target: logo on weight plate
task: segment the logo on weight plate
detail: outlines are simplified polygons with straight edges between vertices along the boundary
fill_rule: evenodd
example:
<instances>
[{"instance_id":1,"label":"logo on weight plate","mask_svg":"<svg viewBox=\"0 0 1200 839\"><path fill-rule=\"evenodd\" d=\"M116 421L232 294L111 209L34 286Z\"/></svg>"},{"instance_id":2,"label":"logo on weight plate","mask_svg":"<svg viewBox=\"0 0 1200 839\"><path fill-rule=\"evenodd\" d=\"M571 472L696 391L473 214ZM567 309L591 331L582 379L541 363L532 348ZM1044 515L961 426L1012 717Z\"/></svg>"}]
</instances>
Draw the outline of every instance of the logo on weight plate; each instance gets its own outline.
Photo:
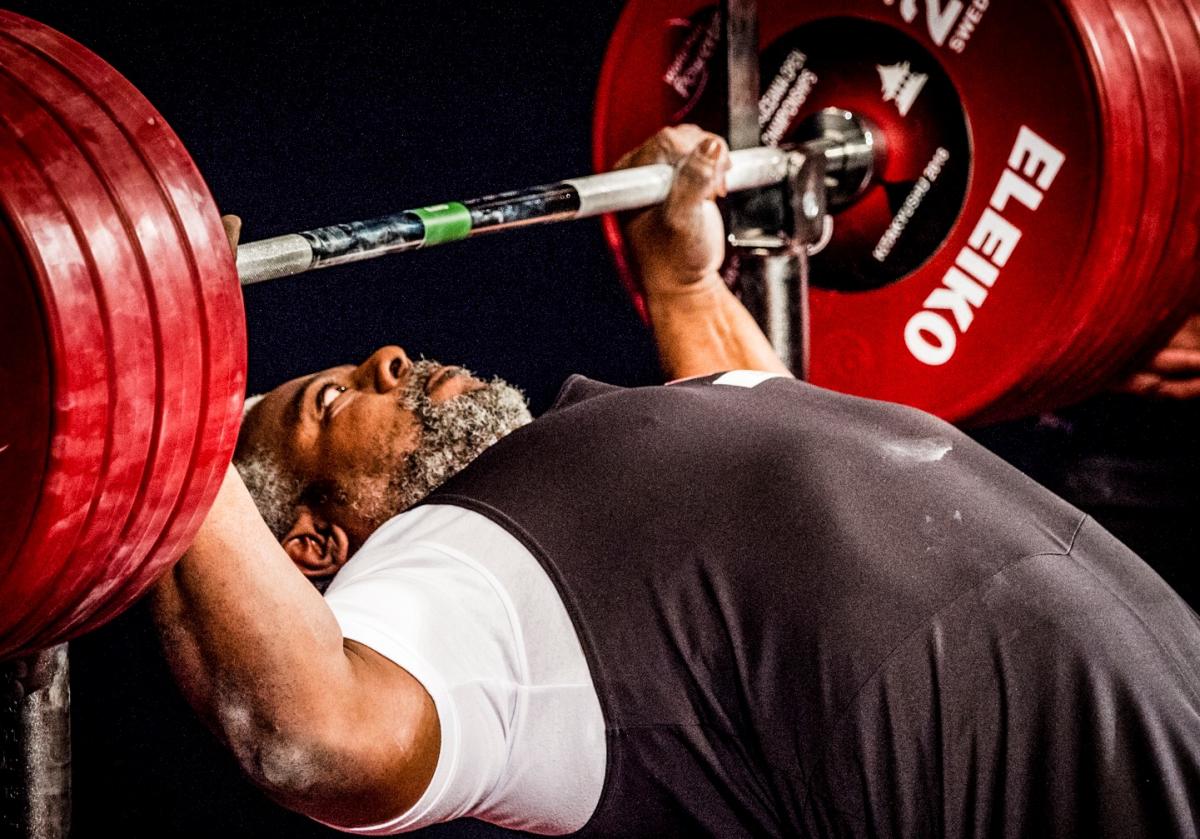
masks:
<instances>
[{"instance_id":1,"label":"logo on weight plate","mask_svg":"<svg viewBox=\"0 0 1200 839\"><path fill-rule=\"evenodd\" d=\"M890 65L876 65L881 81L884 102L894 102L901 116L906 117L927 82L928 78L927 74L912 72L908 60Z\"/></svg>"},{"instance_id":2,"label":"logo on weight plate","mask_svg":"<svg viewBox=\"0 0 1200 839\"><path fill-rule=\"evenodd\" d=\"M709 64L719 44L723 26L720 14L712 13L706 23L702 20L694 22L686 19L674 19L668 22L671 28L687 30L687 35L661 80L687 103L682 111L673 118L677 118L691 108L707 86L709 75Z\"/></svg>"},{"instance_id":3,"label":"logo on weight plate","mask_svg":"<svg viewBox=\"0 0 1200 839\"><path fill-rule=\"evenodd\" d=\"M796 115L804 105L818 81L817 75L806 67L807 55L799 50L792 50L784 61L776 75L759 101L759 119L764 145L776 146L790 127Z\"/></svg>"},{"instance_id":4,"label":"logo on weight plate","mask_svg":"<svg viewBox=\"0 0 1200 839\"><path fill-rule=\"evenodd\" d=\"M1012 202L1025 208L1024 216L1039 210L1046 194L1066 161L1066 154L1023 124L989 202L954 262L918 312L909 319L904 330L905 345L916 360L930 366L940 366L950 361L955 353L959 335L965 335L975 320L976 311L983 306L1023 235L1022 229L1003 215L1021 213Z\"/></svg>"},{"instance_id":5,"label":"logo on weight plate","mask_svg":"<svg viewBox=\"0 0 1200 839\"><path fill-rule=\"evenodd\" d=\"M947 46L955 53L962 53L984 17L992 0L924 0L926 26L931 39L938 47ZM899 0L899 11L904 21L911 24L915 21L919 14L918 0ZM895 6L896 0L882 0L888 6Z\"/></svg>"}]
</instances>

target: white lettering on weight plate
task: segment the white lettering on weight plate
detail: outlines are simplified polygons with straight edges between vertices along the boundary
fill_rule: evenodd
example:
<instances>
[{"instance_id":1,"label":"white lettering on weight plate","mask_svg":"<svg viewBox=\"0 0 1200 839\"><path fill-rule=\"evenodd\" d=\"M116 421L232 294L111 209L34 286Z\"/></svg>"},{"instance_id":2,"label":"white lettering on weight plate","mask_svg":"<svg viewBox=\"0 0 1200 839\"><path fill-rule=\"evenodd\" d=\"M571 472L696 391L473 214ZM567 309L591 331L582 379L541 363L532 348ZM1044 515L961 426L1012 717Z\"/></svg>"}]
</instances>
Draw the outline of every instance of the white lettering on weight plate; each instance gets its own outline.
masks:
<instances>
[{"instance_id":1,"label":"white lettering on weight plate","mask_svg":"<svg viewBox=\"0 0 1200 839\"><path fill-rule=\"evenodd\" d=\"M960 0L925 0L921 3L916 0L899 0L899 13L905 22L912 23L917 19L923 6L926 27L932 41L939 47L947 47L955 53L963 52L990 5L991 0L971 0L967 4ZM882 0L888 6L896 6L896 0Z\"/></svg>"},{"instance_id":2,"label":"white lettering on weight plate","mask_svg":"<svg viewBox=\"0 0 1200 839\"><path fill-rule=\"evenodd\" d=\"M1036 212L1066 160L1065 154L1026 126L1022 126L989 202L950 269L943 276L941 285L932 291L919 311L908 320L904 332L905 345L915 359L929 366L940 366L953 359L959 337L968 331L1022 237L1022 230L1002 213L1011 213L1018 204L1030 212Z\"/></svg>"},{"instance_id":3,"label":"white lettering on weight plate","mask_svg":"<svg viewBox=\"0 0 1200 839\"><path fill-rule=\"evenodd\" d=\"M778 145L784 134L812 91L818 80L817 74L806 68L807 56L799 50L792 50L787 57L759 102L759 120L762 131L763 145L772 146Z\"/></svg>"}]
</instances>

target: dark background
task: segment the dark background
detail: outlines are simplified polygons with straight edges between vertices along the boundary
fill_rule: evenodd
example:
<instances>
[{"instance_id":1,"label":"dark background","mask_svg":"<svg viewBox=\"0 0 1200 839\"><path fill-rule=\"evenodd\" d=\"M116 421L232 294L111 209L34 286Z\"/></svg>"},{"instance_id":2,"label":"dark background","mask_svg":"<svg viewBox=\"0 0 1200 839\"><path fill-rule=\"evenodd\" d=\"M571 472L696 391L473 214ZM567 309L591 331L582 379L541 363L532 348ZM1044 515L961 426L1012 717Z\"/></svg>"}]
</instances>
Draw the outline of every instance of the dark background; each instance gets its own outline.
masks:
<instances>
[{"instance_id":1,"label":"dark background","mask_svg":"<svg viewBox=\"0 0 1200 839\"><path fill-rule=\"evenodd\" d=\"M193 154L223 211L244 217L243 241L588 173L593 94L606 43L621 7L619 0L578 3L540 1L515 3L346 3L273 7L148 3L16 3L9 6L70 34L109 60L154 102ZM596 222L584 222L489 238L264 284L245 291L252 393L300 374L361 358L385 342L508 379L526 389L536 412L547 407L562 380L573 371L627 386L660 380L651 339L620 288ZM272 806L250 785L183 704L165 670L140 607L72 646L76 836L316 836L328 831ZM1143 553L1194 605L1200 597L1196 582L1200 411L1197 405L1162 405L1109 396L1079 408L977 432L984 443L1085 508ZM459 835L474 828L451 827L435 833Z\"/></svg>"}]
</instances>

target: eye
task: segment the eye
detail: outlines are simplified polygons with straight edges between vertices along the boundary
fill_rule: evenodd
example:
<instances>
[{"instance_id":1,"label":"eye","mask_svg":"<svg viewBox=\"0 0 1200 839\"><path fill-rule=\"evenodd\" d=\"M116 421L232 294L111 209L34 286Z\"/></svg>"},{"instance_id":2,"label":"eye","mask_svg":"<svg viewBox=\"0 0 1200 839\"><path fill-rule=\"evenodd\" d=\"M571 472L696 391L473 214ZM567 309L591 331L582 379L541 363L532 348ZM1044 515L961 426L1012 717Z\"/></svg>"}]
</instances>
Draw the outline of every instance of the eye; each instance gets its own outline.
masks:
<instances>
[{"instance_id":1,"label":"eye","mask_svg":"<svg viewBox=\"0 0 1200 839\"><path fill-rule=\"evenodd\" d=\"M342 393L346 391L348 387L332 383L328 383L320 387L316 395L316 403L319 415L323 417L326 411L338 397Z\"/></svg>"}]
</instances>

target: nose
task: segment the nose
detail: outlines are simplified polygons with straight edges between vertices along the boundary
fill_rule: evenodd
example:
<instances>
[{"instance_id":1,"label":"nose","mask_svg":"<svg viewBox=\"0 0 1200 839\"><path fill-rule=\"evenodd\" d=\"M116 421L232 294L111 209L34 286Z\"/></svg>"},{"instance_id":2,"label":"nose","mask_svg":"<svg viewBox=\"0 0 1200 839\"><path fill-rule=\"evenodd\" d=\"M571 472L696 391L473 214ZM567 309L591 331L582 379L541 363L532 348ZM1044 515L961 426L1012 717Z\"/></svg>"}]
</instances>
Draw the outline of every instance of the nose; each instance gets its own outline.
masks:
<instances>
[{"instance_id":1,"label":"nose","mask_svg":"<svg viewBox=\"0 0 1200 839\"><path fill-rule=\"evenodd\" d=\"M381 393L393 390L406 378L413 364L402 348L397 346L386 346L377 350L355 370L354 379L357 386L362 389L373 389Z\"/></svg>"}]
</instances>

